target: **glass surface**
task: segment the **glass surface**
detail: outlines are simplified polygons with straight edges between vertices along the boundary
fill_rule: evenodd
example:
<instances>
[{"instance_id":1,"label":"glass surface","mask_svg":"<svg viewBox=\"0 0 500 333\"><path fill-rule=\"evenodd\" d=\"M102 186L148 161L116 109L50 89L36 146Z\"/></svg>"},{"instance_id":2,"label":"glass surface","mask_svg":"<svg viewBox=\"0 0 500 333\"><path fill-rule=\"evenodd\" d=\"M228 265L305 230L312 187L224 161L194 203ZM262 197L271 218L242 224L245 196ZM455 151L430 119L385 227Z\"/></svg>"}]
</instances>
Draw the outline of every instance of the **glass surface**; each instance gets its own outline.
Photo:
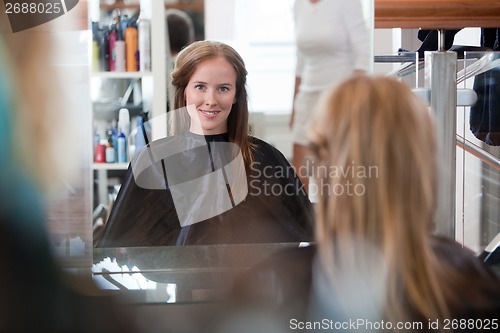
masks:
<instances>
[{"instance_id":1,"label":"glass surface","mask_svg":"<svg viewBox=\"0 0 500 333\"><path fill-rule=\"evenodd\" d=\"M93 278L100 288L124 294L132 303L174 303L207 302L220 300L231 287L234 280L240 273L251 267L277 251L307 245L302 243L274 243L272 244L254 244L226 245L150 247L146 248L137 247L131 248L100 248L94 250L94 263L92 267Z\"/></svg>"},{"instance_id":2,"label":"glass surface","mask_svg":"<svg viewBox=\"0 0 500 333\"><path fill-rule=\"evenodd\" d=\"M465 51L463 60L459 60L457 79L458 87L475 90L477 96L477 100L472 107L458 107L457 133L471 144L473 149L463 149L457 146L457 208L456 231L457 240L479 253L489 244L500 231L500 172L498 162L500 158L500 99L498 82L500 82L500 52L469 52Z\"/></svg>"},{"instance_id":3,"label":"glass surface","mask_svg":"<svg viewBox=\"0 0 500 333\"><path fill-rule=\"evenodd\" d=\"M261 244L193 246L95 248L92 269L94 279L102 289L127 295L132 302L145 303L175 303L208 302L220 299L231 286L235 276L279 250L291 247L297 247L300 243L259 243ZM237 40L236 49L241 52L249 72L250 106L253 112L261 106L265 112L279 110L289 113L291 98L280 98L281 94L287 96L293 92L294 48L291 42L293 31L290 24L284 26L287 30L279 23L285 21L289 23L291 12L287 10L283 11L291 1L286 0L279 2L234 0L236 10L232 13L237 19L238 25L237 29L227 29L228 18L226 12L233 7L227 6L224 12L223 23L219 29L209 25L211 32L224 28L225 33L233 35L227 37L211 35L207 38L221 40L229 43L233 40ZM373 29L373 0L362 0L369 28ZM260 29L264 20L273 29ZM174 1L166 0L167 7L175 8ZM276 19L269 19L272 12L278 15ZM218 15L219 11L211 10L210 15ZM177 1L189 7L189 1ZM250 10L242 11L243 7ZM201 1L191 1L196 4Z\"/></svg>"},{"instance_id":4,"label":"glass surface","mask_svg":"<svg viewBox=\"0 0 500 333\"><path fill-rule=\"evenodd\" d=\"M383 55L374 55L374 74L379 75L386 75L405 82L411 89L418 88L422 85L422 79L424 64L423 60L419 60L417 52L400 52L396 53Z\"/></svg>"}]
</instances>

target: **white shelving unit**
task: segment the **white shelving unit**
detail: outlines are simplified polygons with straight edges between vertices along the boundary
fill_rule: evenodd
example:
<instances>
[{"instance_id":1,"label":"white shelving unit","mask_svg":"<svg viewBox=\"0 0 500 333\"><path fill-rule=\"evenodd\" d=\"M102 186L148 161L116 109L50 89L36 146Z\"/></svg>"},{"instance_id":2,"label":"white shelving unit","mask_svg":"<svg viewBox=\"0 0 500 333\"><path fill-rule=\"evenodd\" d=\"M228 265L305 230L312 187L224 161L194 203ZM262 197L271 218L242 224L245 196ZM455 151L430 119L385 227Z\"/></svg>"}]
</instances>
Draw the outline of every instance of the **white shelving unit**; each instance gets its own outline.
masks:
<instances>
[{"instance_id":1,"label":"white shelving unit","mask_svg":"<svg viewBox=\"0 0 500 333\"><path fill-rule=\"evenodd\" d=\"M112 79L130 79L137 78L152 77L154 73L150 72L93 72L92 75L93 78Z\"/></svg>"},{"instance_id":2,"label":"white shelving unit","mask_svg":"<svg viewBox=\"0 0 500 333\"><path fill-rule=\"evenodd\" d=\"M92 166L93 170L127 170L128 168L129 163L93 163Z\"/></svg>"},{"instance_id":3,"label":"white shelving unit","mask_svg":"<svg viewBox=\"0 0 500 333\"><path fill-rule=\"evenodd\" d=\"M166 112L167 98L166 92L167 88L166 46L168 35L166 32L165 15L165 5L164 1L152 0L140 0L140 2L129 2L129 5L136 9L140 9L140 17L150 20L151 24L150 28L151 44L151 61L152 71L126 72L98 72L92 71L90 74L91 82L101 79L103 83L101 86L101 92L105 87L105 82L109 82L113 80L122 80L141 79L141 90L143 110L148 110L150 119L162 115ZM94 181L97 182L97 192L93 192L99 203L108 204L108 178L109 172L122 172L124 175L129 163L92 163L92 168ZM89 21L100 22L101 8L111 9L104 1L96 0L89 0ZM153 139L166 135L166 128L159 128L157 125L152 127L152 133ZM122 10L128 8L124 2L116 1L116 8ZM92 124L98 121L95 116L95 110L92 111ZM135 129L135 122L131 118L131 129Z\"/></svg>"}]
</instances>

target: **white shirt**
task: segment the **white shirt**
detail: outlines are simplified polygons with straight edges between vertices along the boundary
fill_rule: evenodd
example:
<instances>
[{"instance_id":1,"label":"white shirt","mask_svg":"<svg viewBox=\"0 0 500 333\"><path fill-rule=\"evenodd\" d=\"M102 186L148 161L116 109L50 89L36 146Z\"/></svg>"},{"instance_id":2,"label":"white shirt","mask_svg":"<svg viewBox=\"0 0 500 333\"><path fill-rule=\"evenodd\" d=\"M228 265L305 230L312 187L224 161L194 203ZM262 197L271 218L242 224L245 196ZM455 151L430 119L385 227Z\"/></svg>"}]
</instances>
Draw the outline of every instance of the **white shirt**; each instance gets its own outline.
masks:
<instances>
[{"instance_id":1,"label":"white shirt","mask_svg":"<svg viewBox=\"0 0 500 333\"><path fill-rule=\"evenodd\" d=\"M308 0L295 0L294 9L295 30L297 51L296 76L301 77L300 91L319 91L337 84L351 74L353 70L358 69L368 71L371 63L370 36L363 14L361 5L358 0L321 0L316 3L312 3Z\"/></svg>"}]
</instances>

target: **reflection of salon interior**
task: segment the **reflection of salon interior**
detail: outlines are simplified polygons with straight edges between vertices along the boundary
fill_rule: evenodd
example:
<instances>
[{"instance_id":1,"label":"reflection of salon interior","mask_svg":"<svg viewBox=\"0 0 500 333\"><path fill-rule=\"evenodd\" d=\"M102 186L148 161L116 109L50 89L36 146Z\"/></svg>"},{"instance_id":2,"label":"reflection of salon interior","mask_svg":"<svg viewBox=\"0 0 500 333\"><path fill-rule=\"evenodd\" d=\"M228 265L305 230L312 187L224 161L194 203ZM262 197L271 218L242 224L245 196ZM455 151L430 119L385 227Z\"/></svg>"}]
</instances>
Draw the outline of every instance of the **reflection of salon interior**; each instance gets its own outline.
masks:
<instances>
[{"instance_id":1,"label":"reflection of salon interior","mask_svg":"<svg viewBox=\"0 0 500 333\"><path fill-rule=\"evenodd\" d=\"M65 84L75 113L80 119L82 140L86 142L79 182L67 186L69 191L51 204L48 213L48 227L54 239L55 252L65 267L91 274L96 282L107 292L126 295L145 318L156 318L159 326L169 327L177 316L177 326L190 325L195 331L197 323L207 319L213 309L210 304L219 300L231 283L233 274L243 271L280 249L308 245L298 242L289 244L174 246L151 248L93 248L103 230L134 153L149 142L168 135L168 122L151 121L165 116L169 95L168 35L166 31L165 10L171 8L188 12L195 29L195 39L220 40L234 47L242 55L249 73L248 82L251 133L280 150L288 160L292 156L292 145L289 118L293 100L295 53L291 0L88 0L77 4L85 7L89 18L89 29L65 31L71 37L61 45L62 66L73 66L80 75L68 76ZM456 240L476 253L489 264L498 265L500 260L500 149L500 102L489 84L500 72L500 54L481 46L481 28L464 26L450 38L447 27L435 31L436 39L422 59L417 52L422 45L418 28L412 24L405 26L389 20L377 23L377 1L363 0L366 21L372 32L373 56L372 73L396 77L406 83L433 108L439 108L438 122L454 125L439 127L440 140L447 149L442 156L439 186L442 191L438 212L445 222L436 226L437 233ZM116 31L117 16L124 25L122 29L135 36L136 54L141 46L150 61L143 69L141 59L136 59L135 69L118 71L109 68L109 55L102 50L109 47L109 35ZM458 58L441 60L433 59L433 53L451 50ZM453 64L449 77L430 74L449 69L450 60ZM128 38L115 36L116 41L123 42L126 51ZM143 127L148 136L129 136L142 133ZM194 318L190 324L186 312ZM179 307L168 307L177 302ZM154 304L164 307L147 307Z\"/></svg>"}]
</instances>

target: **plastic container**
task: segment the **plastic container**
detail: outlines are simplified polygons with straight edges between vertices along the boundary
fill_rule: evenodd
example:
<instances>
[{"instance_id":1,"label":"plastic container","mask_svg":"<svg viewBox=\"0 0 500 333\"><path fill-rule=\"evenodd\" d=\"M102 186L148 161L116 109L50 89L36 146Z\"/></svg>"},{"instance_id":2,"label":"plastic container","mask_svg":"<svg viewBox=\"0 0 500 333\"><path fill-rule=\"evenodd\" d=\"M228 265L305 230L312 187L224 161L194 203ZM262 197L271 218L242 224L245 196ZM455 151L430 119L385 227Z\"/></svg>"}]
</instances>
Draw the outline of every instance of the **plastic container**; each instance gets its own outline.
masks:
<instances>
[{"instance_id":1,"label":"plastic container","mask_svg":"<svg viewBox=\"0 0 500 333\"><path fill-rule=\"evenodd\" d=\"M128 109L126 108L122 108L119 110L118 125L118 132L122 132L125 136L126 138L129 136L130 132L130 113Z\"/></svg>"},{"instance_id":2,"label":"plastic container","mask_svg":"<svg viewBox=\"0 0 500 333\"><path fill-rule=\"evenodd\" d=\"M134 72L138 71L138 63L137 59L138 49L138 32L136 27L130 26L126 28L125 33L126 57L126 72Z\"/></svg>"},{"instance_id":3,"label":"plastic container","mask_svg":"<svg viewBox=\"0 0 500 333\"><path fill-rule=\"evenodd\" d=\"M106 161L106 145L101 143L99 143L96 147L96 151L94 157L94 161L97 163L105 163Z\"/></svg>"}]
</instances>

